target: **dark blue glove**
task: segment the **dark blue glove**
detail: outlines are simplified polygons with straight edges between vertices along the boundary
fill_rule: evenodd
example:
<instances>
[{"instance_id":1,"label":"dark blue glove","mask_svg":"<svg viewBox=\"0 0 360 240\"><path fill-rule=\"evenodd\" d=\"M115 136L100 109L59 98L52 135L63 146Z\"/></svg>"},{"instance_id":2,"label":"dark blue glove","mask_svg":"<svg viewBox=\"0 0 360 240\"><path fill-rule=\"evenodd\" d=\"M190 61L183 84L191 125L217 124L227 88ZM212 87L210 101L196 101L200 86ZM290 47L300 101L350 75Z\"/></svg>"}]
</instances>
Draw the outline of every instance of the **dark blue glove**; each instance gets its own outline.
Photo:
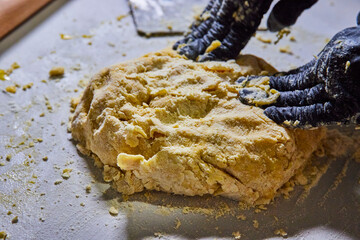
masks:
<instances>
[{"instance_id":1,"label":"dark blue glove","mask_svg":"<svg viewBox=\"0 0 360 240\"><path fill-rule=\"evenodd\" d=\"M236 58L239 53L245 46L258 27L264 14L267 12L273 0L211 0L201 15L199 20L194 22L191 27L191 32L173 46L174 50L177 50L181 54L192 60L204 61L213 60L226 60ZM270 31L278 31L295 23L297 19L304 10L312 6L318 0L280 0L273 9L267 23ZM216 45L211 44L217 40Z\"/></svg>"},{"instance_id":2,"label":"dark blue glove","mask_svg":"<svg viewBox=\"0 0 360 240\"><path fill-rule=\"evenodd\" d=\"M284 124L288 126L305 128L338 123L349 123L353 117L355 121L360 112L360 26L345 29L336 34L319 54L317 58L298 69L268 77L268 81L262 81L264 85L254 84L265 77L258 76L252 76L246 79L242 78L237 81L242 84L244 88L239 91L240 100L247 104L257 105L265 108L264 113L278 124ZM359 25L360 13L357 19ZM265 101L270 98L273 101Z\"/></svg>"}]
</instances>

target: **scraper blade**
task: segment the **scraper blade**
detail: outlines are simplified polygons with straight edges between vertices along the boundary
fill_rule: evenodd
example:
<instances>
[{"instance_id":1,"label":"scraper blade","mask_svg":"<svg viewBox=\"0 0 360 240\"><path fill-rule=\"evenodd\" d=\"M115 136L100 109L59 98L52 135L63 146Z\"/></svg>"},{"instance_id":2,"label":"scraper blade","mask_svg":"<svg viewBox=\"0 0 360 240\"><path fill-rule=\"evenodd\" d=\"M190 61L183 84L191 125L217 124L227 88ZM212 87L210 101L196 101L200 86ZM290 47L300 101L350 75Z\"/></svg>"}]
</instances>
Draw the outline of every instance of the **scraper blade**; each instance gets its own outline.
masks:
<instances>
[{"instance_id":1,"label":"scraper blade","mask_svg":"<svg viewBox=\"0 0 360 240\"><path fill-rule=\"evenodd\" d=\"M141 35L149 36L168 35L179 35L189 30L188 28L196 16L200 14L208 2L208 0L129 0L129 3L134 21L138 32Z\"/></svg>"}]
</instances>

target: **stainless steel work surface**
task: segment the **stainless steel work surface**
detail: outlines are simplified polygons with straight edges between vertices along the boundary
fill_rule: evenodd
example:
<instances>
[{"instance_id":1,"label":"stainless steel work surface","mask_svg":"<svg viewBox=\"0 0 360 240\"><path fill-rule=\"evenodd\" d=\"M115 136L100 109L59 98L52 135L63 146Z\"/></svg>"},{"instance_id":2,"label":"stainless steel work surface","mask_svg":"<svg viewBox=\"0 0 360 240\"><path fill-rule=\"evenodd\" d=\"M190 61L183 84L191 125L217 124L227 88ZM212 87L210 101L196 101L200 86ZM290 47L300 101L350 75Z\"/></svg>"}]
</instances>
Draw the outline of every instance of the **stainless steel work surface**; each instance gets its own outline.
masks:
<instances>
[{"instance_id":1,"label":"stainless steel work surface","mask_svg":"<svg viewBox=\"0 0 360 240\"><path fill-rule=\"evenodd\" d=\"M267 206L267 211L241 210L236 202L218 197L186 197L154 192L124 198L101 179L101 170L93 166L93 161L79 154L67 130L71 98L79 95L83 88L77 85L81 79L86 81L103 67L140 56L148 52L161 49L172 44L180 36L148 38L137 36L126 0L56 0L45 9L0 42L0 69L8 69L13 62L18 62L21 67L10 74L10 80L0 81L0 162L5 166L0 166L0 231L6 231L9 239L150 239L154 238L171 239L232 239L238 231L243 239L282 238L273 234L276 229L285 229L289 239L360 239L360 164L346 157L333 162L327 172L306 198L302 198L303 192L299 187L292 193L290 199L277 198L274 204ZM322 49L327 39L343 28L355 25L356 14L360 9L360 2L356 0L333 1L321 0L311 9L305 12L291 31L296 40L291 42L287 36L277 44L266 44L253 37L243 52L261 56L280 70L286 70L307 62ZM54 66L65 66L65 77L57 79L49 79L49 70ZM20 87L14 95L3 90L8 86L16 84L22 86L32 82L33 86L24 92ZM278 48L288 44L293 54L280 53ZM69 179L65 180L61 176L64 169L72 169ZM120 210L117 216L109 215L111 205ZM266 32L258 32L264 37L276 39L275 34ZM62 40L60 34L71 35L72 39ZM14 216L18 216L18 223L11 223ZM85 189L89 183L92 187L89 193ZM117 16L128 15L118 21ZM253 227L254 221L258 223L258 228ZM11 155L10 160L6 161L6 155ZM88 39L82 35L92 35Z\"/></svg>"}]
</instances>

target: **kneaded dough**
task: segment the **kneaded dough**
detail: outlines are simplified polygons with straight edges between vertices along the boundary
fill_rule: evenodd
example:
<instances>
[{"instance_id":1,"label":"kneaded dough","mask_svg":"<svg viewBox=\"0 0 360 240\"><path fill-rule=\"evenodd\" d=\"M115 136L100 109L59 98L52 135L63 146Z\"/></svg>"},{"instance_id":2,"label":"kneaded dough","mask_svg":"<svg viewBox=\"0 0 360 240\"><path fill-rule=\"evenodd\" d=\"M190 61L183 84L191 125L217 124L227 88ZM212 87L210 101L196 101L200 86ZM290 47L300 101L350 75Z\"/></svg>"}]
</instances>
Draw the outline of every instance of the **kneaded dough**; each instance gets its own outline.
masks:
<instances>
[{"instance_id":1,"label":"kneaded dough","mask_svg":"<svg viewBox=\"0 0 360 240\"><path fill-rule=\"evenodd\" d=\"M325 133L323 129L307 130L289 130L278 125L264 115L262 109L242 104L238 99L238 85L234 84L237 78L266 71L270 73L275 70L262 60L251 55L241 56L235 61L199 63L187 60L170 49L148 54L140 58L106 68L92 78L77 107L72 122L72 137L79 142L78 147L86 151L104 164L104 179L109 182L121 193L130 194L148 189L192 196L208 194L219 195L242 201L250 205L268 203L275 195L278 189L292 177L307 161L318 147Z\"/></svg>"}]
</instances>

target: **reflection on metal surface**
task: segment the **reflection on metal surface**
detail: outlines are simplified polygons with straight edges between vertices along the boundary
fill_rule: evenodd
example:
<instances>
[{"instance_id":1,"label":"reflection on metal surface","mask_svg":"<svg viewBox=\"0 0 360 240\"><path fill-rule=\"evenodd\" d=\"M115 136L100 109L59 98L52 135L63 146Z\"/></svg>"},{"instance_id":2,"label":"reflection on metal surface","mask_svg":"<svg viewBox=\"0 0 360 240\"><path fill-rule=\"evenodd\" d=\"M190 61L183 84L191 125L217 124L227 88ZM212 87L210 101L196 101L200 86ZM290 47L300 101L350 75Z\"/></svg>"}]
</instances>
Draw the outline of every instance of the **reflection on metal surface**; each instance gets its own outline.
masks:
<instances>
[{"instance_id":1,"label":"reflection on metal surface","mask_svg":"<svg viewBox=\"0 0 360 240\"><path fill-rule=\"evenodd\" d=\"M162 35L178 35L186 32L188 28L194 19L195 16L199 14L208 1L206 0L133 0L129 0L130 5L133 18L137 28L137 30L140 35L144 35L148 37Z\"/></svg>"},{"instance_id":2,"label":"reflection on metal surface","mask_svg":"<svg viewBox=\"0 0 360 240\"><path fill-rule=\"evenodd\" d=\"M5 230L11 239L151 239L163 234L165 239L233 239L232 233L239 231L243 239L275 238L274 230L283 228L288 234L288 239L360 239L360 207L360 164L350 160L346 175L337 188L329 193L321 208L318 204L343 168L345 159L339 159L331 164L328 171L301 204L295 204L303 192L299 188L292 192L289 200L278 198L265 211L241 210L236 202L222 198L186 197L154 192L132 196L126 200L102 180L101 171L93 166L93 161L80 155L75 148L67 129L70 100L84 90L77 85L81 79L87 80L103 67L137 57L149 52L162 49L179 38L173 37L147 39L138 36L130 16L117 23L116 17L129 11L126 0L87 0L65 1L56 0L53 4L68 2L52 14L45 11L46 17L35 23L29 22L0 43L0 69L6 69L16 60L21 67L11 75L11 80L0 81L0 155L5 166L0 166L0 232ZM279 68L289 70L289 64L302 65L323 47L326 38L333 36L339 29L354 25L354 17L360 8L359 0L347 0L341 1L323 0L300 19L290 33L296 37L296 42L289 42L285 37L279 44L290 44L295 55L279 54L276 46L264 44L254 38L244 50L262 57ZM226 208L224 204L228 204L230 212L217 217L191 211L193 206L206 210ZM65 76L57 81L48 79L48 70L57 65L65 66ZM24 91L19 89L16 94L11 95L2 91L5 87L16 83L22 85L34 82L33 88ZM64 41L60 38L60 33L75 35L93 35L92 39L76 38ZM68 180L62 179L61 174L65 168L73 169ZM108 211L111 206L119 207L119 216L111 216ZM48 99L53 109L50 113L45 103L44 94ZM258 221L260 227L256 230L252 224L253 219ZM44 139L31 147L30 143L38 138ZM92 185L91 193L85 192L88 184ZM11 221L17 215L19 222L13 225ZM5 160L7 153L12 155L10 161ZM53 184L58 180L64 180L58 185ZM176 230L177 220L182 223ZM88 45L89 40L94 44ZM233 211L239 214L232 215ZM44 112L45 116L39 117Z\"/></svg>"}]
</instances>

